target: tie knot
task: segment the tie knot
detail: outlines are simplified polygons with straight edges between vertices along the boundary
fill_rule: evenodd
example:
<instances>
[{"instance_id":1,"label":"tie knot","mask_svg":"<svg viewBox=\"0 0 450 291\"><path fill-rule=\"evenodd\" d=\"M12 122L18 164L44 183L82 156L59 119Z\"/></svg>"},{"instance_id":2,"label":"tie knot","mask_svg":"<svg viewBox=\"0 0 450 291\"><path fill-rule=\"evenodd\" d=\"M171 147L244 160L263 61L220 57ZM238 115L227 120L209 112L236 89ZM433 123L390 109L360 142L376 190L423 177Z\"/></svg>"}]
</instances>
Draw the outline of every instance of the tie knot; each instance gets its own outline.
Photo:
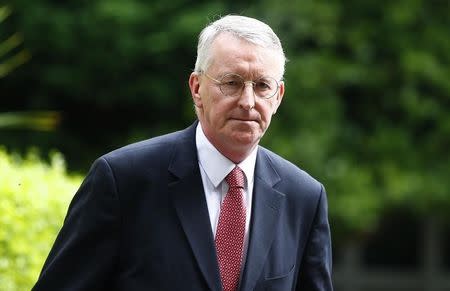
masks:
<instances>
[{"instance_id":1,"label":"tie knot","mask_svg":"<svg viewBox=\"0 0 450 291\"><path fill-rule=\"evenodd\" d=\"M240 188L244 188L245 176L243 171L237 165L226 177L225 179L228 184L230 188L234 188L238 187Z\"/></svg>"}]
</instances>

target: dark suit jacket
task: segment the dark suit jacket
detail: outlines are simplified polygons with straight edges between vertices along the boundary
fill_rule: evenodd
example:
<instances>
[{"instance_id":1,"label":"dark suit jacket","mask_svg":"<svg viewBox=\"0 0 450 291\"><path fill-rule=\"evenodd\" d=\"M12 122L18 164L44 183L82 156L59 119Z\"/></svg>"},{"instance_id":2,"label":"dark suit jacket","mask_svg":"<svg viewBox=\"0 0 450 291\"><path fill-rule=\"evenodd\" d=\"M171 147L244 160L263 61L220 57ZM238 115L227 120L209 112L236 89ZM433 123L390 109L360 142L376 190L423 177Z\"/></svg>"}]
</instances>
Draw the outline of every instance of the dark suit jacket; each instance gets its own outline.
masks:
<instances>
[{"instance_id":1,"label":"dark suit jacket","mask_svg":"<svg viewBox=\"0 0 450 291\"><path fill-rule=\"evenodd\" d=\"M221 287L213 237L196 152L195 123L187 129L127 146L104 155L95 162L70 205L66 219L33 290L37 291L70 290L122 290L126 291L143 290L207 290L220 291ZM331 290L331 251L326 196L323 186L297 167L266 149L259 146L256 163L252 212L248 252L240 290Z\"/></svg>"}]
</instances>

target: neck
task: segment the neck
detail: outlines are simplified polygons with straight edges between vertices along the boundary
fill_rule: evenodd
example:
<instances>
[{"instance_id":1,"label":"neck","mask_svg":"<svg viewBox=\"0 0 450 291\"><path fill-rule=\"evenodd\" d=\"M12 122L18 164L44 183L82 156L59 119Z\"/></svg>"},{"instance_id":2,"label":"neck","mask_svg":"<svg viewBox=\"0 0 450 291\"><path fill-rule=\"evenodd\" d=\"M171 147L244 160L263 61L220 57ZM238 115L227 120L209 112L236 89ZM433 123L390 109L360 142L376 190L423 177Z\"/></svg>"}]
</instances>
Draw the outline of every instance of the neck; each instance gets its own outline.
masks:
<instances>
[{"instance_id":1,"label":"neck","mask_svg":"<svg viewBox=\"0 0 450 291\"><path fill-rule=\"evenodd\" d=\"M234 163L237 164L241 163L244 160L249 156L254 149L256 145L246 150L239 150L241 151L236 150L232 150L222 149L213 144L219 152Z\"/></svg>"}]
</instances>

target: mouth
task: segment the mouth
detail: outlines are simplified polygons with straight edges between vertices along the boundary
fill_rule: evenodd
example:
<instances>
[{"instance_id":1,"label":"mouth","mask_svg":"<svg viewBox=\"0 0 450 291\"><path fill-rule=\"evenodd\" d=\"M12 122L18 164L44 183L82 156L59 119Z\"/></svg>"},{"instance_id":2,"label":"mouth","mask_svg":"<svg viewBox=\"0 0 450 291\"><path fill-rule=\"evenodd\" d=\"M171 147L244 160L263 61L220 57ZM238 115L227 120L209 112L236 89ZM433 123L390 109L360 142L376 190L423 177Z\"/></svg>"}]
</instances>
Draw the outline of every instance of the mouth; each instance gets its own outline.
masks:
<instances>
[{"instance_id":1,"label":"mouth","mask_svg":"<svg viewBox=\"0 0 450 291\"><path fill-rule=\"evenodd\" d=\"M257 119L241 118L231 118L231 120L239 122L243 122L247 123L254 122L258 123L258 120Z\"/></svg>"}]
</instances>

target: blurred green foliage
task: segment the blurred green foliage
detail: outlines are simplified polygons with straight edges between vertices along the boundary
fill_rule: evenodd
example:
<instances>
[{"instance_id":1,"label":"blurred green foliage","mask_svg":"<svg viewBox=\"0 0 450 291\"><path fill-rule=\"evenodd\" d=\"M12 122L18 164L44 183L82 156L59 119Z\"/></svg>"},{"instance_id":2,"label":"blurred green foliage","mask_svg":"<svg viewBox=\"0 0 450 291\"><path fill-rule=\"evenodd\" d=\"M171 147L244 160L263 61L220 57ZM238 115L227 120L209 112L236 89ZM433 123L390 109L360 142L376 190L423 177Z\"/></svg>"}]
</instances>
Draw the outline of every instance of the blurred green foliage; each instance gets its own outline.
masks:
<instances>
[{"instance_id":1,"label":"blurred green foliage","mask_svg":"<svg viewBox=\"0 0 450 291\"><path fill-rule=\"evenodd\" d=\"M277 25L291 60L286 76L286 98L276 121L276 129L272 129L272 138L265 141L324 181L329 191L330 211L336 234L371 232L385 212L396 207L408 207L420 216L433 215L449 217L450 201L450 154L450 38L450 20L448 1L403 0L399 1L304 1L287 1L270 9L264 17Z\"/></svg>"},{"instance_id":2,"label":"blurred green foliage","mask_svg":"<svg viewBox=\"0 0 450 291\"><path fill-rule=\"evenodd\" d=\"M5 77L8 73L12 71L27 61L30 57L29 53L25 49L21 49L20 45L23 41L23 37L18 33L13 33L12 35L8 35L6 39L0 39L0 78ZM0 24L5 21L12 11L10 7L6 5L0 5Z\"/></svg>"},{"instance_id":3,"label":"blurred green foliage","mask_svg":"<svg viewBox=\"0 0 450 291\"><path fill-rule=\"evenodd\" d=\"M14 128L23 129L25 128L34 130L49 131L54 130L57 126L61 115L57 112L51 111L32 111L28 112L24 112L8 112L0 113L0 128Z\"/></svg>"},{"instance_id":4,"label":"blurred green foliage","mask_svg":"<svg viewBox=\"0 0 450 291\"><path fill-rule=\"evenodd\" d=\"M31 151L24 159L15 154L8 154L4 148L0 148L0 262L0 290L16 291L23 290L30 290L36 280L53 242L61 226L69 203L81 181L81 176L69 176L66 172L65 162L60 153L53 153L50 158L50 163L44 162L38 158L38 153Z\"/></svg>"},{"instance_id":5,"label":"blurred green foliage","mask_svg":"<svg viewBox=\"0 0 450 291\"><path fill-rule=\"evenodd\" d=\"M256 17L270 24L281 38L290 61L287 66L285 99L262 143L284 156L323 181L328 191L332 226L336 237L349 238L372 231L387 210L400 206L412 209L418 216L439 215L448 218L450 205L450 81L450 22L448 1L434 0L363 1L351 0L287 0L280 3L265 0L240 3L233 1L163 1L115 0L84 1L16 0L11 2L14 12L3 25L5 31L21 31L26 47L34 57L26 64L0 80L0 105L2 111L47 110L61 112L61 126L53 132L6 129L0 131L0 143L20 151L33 144L45 151L56 148L65 154L70 168L85 170L98 155L127 143L185 127L193 121L194 115L186 80L194 65L197 36L206 23L220 15L235 13Z\"/></svg>"}]
</instances>

